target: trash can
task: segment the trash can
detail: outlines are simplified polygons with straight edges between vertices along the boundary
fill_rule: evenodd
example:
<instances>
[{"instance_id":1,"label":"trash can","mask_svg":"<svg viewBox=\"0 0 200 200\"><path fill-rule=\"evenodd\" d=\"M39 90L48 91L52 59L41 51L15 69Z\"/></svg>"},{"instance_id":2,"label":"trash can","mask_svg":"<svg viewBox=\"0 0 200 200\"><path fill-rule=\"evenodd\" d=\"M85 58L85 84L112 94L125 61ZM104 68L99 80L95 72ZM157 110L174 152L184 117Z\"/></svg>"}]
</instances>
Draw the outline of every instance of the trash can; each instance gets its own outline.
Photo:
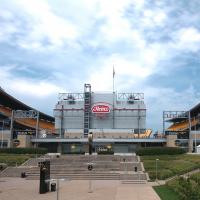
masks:
<instances>
[{"instance_id":1,"label":"trash can","mask_svg":"<svg viewBox=\"0 0 200 200\"><path fill-rule=\"evenodd\" d=\"M21 173L21 178L25 178L26 177L26 173L24 172Z\"/></svg>"},{"instance_id":2,"label":"trash can","mask_svg":"<svg viewBox=\"0 0 200 200\"><path fill-rule=\"evenodd\" d=\"M56 183L51 183L51 192L52 192L56 191Z\"/></svg>"},{"instance_id":3,"label":"trash can","mask_svg":"<svg viewBox=\"0 0 200 200\"><path fill-rule=\"evenodd\" d=\"M137 172L137 167L135 167L135 172Z\"/></svg>"}]
</instances>

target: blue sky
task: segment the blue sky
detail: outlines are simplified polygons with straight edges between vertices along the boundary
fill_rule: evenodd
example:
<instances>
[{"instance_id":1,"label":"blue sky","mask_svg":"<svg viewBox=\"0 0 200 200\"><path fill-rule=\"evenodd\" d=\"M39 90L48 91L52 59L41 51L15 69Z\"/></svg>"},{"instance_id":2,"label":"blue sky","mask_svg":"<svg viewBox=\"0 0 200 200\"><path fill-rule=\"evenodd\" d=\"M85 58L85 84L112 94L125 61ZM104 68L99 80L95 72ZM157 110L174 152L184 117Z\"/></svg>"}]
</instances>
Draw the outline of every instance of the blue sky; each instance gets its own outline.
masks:
<instances>
[{"instance_id":1,"label":"blue sky","mask_svg":"<svg viewBox=\"0 0 200 200\"><path fill-rule=\"evenodd\" d=\"M147 127L156 130L162 130L162 110L186 110L200 102L199 76L200 72L200 60L199 56L200 50L200 0L194 0L115 0L39 0L0 0L0 86L5 90L17 98L31 106L49 114L53 115L53 109L59 92L83 92L83 83L91 83L93 91L112 91L112 67L115 66L115 87L118 92L144 92L147 109Z\"/></svg>"}]
</instances>

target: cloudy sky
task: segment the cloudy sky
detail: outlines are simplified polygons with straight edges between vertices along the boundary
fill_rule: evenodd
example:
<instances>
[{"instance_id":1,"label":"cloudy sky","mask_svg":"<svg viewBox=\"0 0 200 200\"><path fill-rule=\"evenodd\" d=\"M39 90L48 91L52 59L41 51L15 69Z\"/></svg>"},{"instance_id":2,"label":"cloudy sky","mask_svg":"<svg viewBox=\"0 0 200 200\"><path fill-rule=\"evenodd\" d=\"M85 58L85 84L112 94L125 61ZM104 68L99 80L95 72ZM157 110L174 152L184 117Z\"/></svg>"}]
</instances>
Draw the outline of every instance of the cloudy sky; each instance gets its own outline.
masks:
<instances>
[{"instance_id":1,"label":"cloudy sky","mask_svg":"<svg viewBox=\"0 0 200 200\"><path fill-rule=\"evenodd\" d=\"M115 66L115 89L119 92L144 92L147 109L147 127L156 130L162 130L162 110L186 110L200 102L200 89L199 84L200 64L200 0L194 0L90 0L0 0L0 86L9 93L29 105L53 116L53 110L59 92L82 92L84 83L91 83L93 91L112 91L112 67Z\"/></svg>"}]
</instances>

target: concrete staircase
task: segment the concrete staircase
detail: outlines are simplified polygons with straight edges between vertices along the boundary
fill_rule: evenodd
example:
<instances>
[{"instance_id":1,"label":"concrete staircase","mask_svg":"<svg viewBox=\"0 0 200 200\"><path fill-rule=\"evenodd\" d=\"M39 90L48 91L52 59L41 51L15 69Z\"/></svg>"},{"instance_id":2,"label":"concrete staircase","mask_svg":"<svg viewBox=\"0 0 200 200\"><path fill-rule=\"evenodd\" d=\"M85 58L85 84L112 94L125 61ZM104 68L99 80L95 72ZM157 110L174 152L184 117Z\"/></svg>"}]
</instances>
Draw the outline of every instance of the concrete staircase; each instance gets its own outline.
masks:
<instances>
[{"instance_id":1,"label":"concrete staircase","mask_svg":"<svg viewBox=\"0 0 200 200\"><path fill-rule=\"evenodd\" d=\"M148 177L146 173L144 173L144 169L140 161L138 156L132 155L123 156L117 155L91 155L93 156L85 155L63 155L58 158L55 156L43 156L45 157L31 159L18 168L16 171L10 169L0 176L19 176L19 173L26 171L27 179L39 179L39 171L38 162L46 160L50 160L51 166L51 179L64 178L68 178L74 180L124 180L121 182L125 184L136 183L144 183L147 181ZM92 163L93 167L93 171L88 171L88 163Z\"/></svg>"}]
</instances>

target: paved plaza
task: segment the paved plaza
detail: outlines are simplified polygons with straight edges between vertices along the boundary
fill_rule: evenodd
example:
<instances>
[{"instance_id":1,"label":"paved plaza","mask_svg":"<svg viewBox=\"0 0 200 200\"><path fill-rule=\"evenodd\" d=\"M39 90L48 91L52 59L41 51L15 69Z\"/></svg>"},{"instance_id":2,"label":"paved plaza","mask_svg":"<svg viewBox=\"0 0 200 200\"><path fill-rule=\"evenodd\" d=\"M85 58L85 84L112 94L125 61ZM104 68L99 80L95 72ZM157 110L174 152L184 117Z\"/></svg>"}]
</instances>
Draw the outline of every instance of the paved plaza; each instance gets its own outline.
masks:
<instances>
[{"instance_id":1,"label":"paved plaza","mask_svg":"<svg viewBox=\"0 0 200 200\"><path fill-rule=\"evenodd\" d=\"M158 200L160 199L153 189L149 184L122 184L121 181L105 180L98 180L92 181L92 193L89 193L89 181L85 180L74 180L70 181L66 180L64 181L60 181L59 200ZM39 194L39 180L28 180L20 178L0 178L0 199L3 200L47 200L57 200L57 192L49 192L45 194Z\"/></svg>"}]
</instances>

